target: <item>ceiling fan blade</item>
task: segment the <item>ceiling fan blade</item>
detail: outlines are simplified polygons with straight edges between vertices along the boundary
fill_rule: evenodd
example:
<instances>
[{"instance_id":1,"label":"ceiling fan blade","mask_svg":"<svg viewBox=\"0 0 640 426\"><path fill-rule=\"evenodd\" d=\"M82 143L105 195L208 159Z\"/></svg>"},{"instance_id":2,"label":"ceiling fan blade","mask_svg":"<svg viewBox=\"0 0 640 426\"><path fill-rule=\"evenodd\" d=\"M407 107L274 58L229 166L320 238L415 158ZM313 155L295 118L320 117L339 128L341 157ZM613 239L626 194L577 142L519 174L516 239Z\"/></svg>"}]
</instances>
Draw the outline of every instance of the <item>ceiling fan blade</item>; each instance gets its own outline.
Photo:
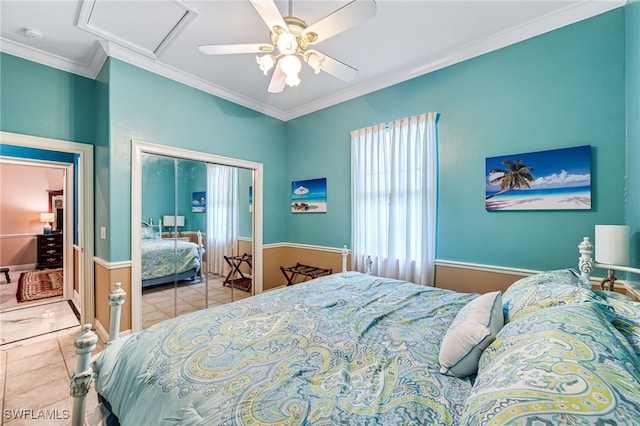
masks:
<instances>
[{"instance_id":1,"label":"ceiling fan blade","mask_svg":"<svg viewBox=\"0 0 640 426\"><path fill-rule=\"evenodd\" d=\"M203 53L209 55L233 54L254 53L268 53L274 50L273 46L269 44L259 44L246 44L224 45L203 45L199 46L199 50Z\"/></svg>"},{"instance_id":2,"label":"ceiling fan blade","mask_svg":"<svg viewBox=\"0 0 640 426\"><path fill-rule=\"evenodd\" d=\"M286 77L285 73L282 70L279 61L275 68L268 88L268 92L273 93L279 93L283 91L285 87L285 83Z\"/></svg>"},{"instance_id":3,"label":"ceiling fan blade","mask_svg":"<svg viewBox=\"0 0 640 426\"><path fill-rule=\"evenodd\" d=\"M377 6L374 0L354 0L312 25L306 28L302 33L302 37L310 44L316 44L371 18L376 15Z\"/></svg>"},{"instance_id":4,"label":"ceiling fan blade","mask_svg":"<svg viewBox=\"0 0 640 426\"><path fill-rule=\"evenodd\" d=\"M282 31L288 31L288 28L281 14L273 0L250 0L252 4L271 31L280 32L276 30L276 27L280 27Z\"/></svg>"},{"instance_id":5,"label":"ceiling fan blade","mask_svg":"<svg viewBox=\"0 0 640 426\"><path fill-rule=\"evenodd\" d=\"M322 55L324 56L324 60L322 63L321 70L330 74L337 78L342 80L348 82L352 80L357 76L358 70L337 60L326 55Z\"/></svg>"}]
</instances>

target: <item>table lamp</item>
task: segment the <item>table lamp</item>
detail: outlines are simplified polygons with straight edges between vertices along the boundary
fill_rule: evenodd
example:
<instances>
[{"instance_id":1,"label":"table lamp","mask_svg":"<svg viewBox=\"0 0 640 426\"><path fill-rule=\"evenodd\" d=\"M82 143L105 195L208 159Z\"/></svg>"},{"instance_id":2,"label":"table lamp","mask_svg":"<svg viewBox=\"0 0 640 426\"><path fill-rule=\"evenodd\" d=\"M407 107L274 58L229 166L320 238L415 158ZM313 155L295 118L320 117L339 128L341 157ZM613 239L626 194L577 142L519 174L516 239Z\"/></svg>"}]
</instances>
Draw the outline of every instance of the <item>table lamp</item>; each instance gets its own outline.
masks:
<instances>
[{"instance_id":1,"label":"table lamp","mask_svg":"<svg viewBox=\"0 0 640 426\"><path fill-rule=\"evenodd\" d=\"M601 289L613 290L616 278L614 268L617 266L628 266L630 259L629 251L630 241L630 227L627 225L595 225L595 262L601 264L600 266L608 269L608 276L601 283Z\"/></svg>"},{"instance_id":2,"label":"table lamp","mask_svg":"<svg viewBox=\"0 0 640 426\"><path fill-rule=\"evenodd\" d=\"M176 232L176 228L177 226L178 236L180 236L180 232L181 230L180 228L184 226L185 220L184 216L164 215L162 221L163 225L167 227L174 227L174 232Z\"/></svg>"},{"instance_id":3,"label":"table lamp","mask_svg":"<svg viewBox=\"0 0 640 426\"><path fill-rule=\"evenodd\" d=\"M40 213L40 222L46 223L45 224L43 232L45 234L49 234L52 232L52 228L50 223L54 221L55 219L55 214L50 212L43 212L45 213Z\"/></svg>"}]
</instances>

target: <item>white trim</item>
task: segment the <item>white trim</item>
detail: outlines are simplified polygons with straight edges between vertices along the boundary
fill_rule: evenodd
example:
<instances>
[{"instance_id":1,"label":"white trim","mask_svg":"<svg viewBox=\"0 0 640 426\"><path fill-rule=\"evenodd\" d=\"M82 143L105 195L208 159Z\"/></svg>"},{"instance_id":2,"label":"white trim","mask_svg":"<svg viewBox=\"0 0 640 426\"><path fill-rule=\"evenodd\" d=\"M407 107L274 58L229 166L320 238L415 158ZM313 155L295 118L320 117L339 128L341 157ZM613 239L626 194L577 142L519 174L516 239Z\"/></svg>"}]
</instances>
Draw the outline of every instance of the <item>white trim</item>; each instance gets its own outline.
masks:
<instances>
[{"instance_id":1,"label":"white trim","mask_svg":"<svg viewBox=\"0 0 640 426\"><path fill-rule=\"evenodd\" d=\"M140 234L142 189L142 153L154 154L209 163L220 164L253 170L253 206L254 210L252 230L253 242L252 269L253 287L256 295L263 291L263 164L255 162L173 147L154 144L138 140L131 140L131 147L132 151L131 156L132 165L131 170L131 293L131 322L133 331L142 330L142 299L141 276L141 263L133 259L141 259Z\"/></svg>"},{"instance_id":2,"label":"white trim","mask_svg":"<svg viewBox=\"0 0 640 426\"><path fill-rule=\"evenodd\" d=\"M287 121L370 93L487 53L603 13L625 5L627 0L590 0L578 2L539 18L504 31L448 51L446 56L425 58L425 62L409 69L379 78L368 80L345 90L287 111L283 111L226 89L110 42L100 41L88 64L82 64L0 38L1 50L8 53L49 66L91 78L95 78L102 67L107 55L162 76L280 120Z\"/></svg>"},{"instance_id":3,"label":"white trim","mask_svg":"<svg viewBox=\"0 0 640 426\"><path fill-rule=\"evenodd\" d=\"M107 56L103 49L96 47L87 63L76 62L32 47L20 44L8 39L0 37L0 41L1 51L22 58L47 66L85 77L95 79L107 59Z\"/></svg>"},{"instance_id":4,"label":"white trim","mask_svg":"<svg viewBox=\"0 0 640 426\"><path fill-rule=\"evenodd\" d=\"M38 234L34 233L29 233L27 234L6 234L0 235L0 239L4 239L21 238L36 238Z\"/></svg>"},{"instance_id":5,"label":"white trim","mask_svg":"<svg viewBox=\"0 0 640 426\"><path fill-rule=\"evenodd\" d=\"M125 268L131 267L132 263L133 262L129 261L109 262L103 259L98 257L94 257L94 262L108 270L120 269Z\"/></svg>"},{"instance_id":6,"label":"white trim","mask_svg":"<svg viewBox=\"0 0 640 426\"><path fill-rule=\"evenodd\" d=\"M308 250L321 251L335 253L342 253L342 248L302 244L296 243L281 242L279 243L264 244L263 247L264 249L283 248L292 248Z\"/></svg>"},{"instance_id":7,"label":"white trim","mask_svg":"<svg viewBox=\"0 0 640 426\"><path fill-rule=\"evenodd\" d=\"M281 120L285 120L286 114L285 112L261 103L220 86L211 83L201 78L186 73L175 68L131 51L113 43L104 41L100 43L102 47L106 51L106 55L138 67L147 71L170 79L207 93L272 117Z\"/></svg>"},{"instance_id":8,"label":"white trim","mask_svg":"<svg viewBox=\"0 0 640 426\"><path fill-rule=\"evenodd\" d=\"M80 283L79 287L81 298L80 310L82 323L90 322L94 324L95 318L93 256L94 250L94 201L93 146L88 144L6 132L2 131L0 135L0 143L16 146L71 153L79 155L77 168L78 184L78 227L79 261L78 268Z\"/></svg>"},{"instance_id":9,"label":"white trim","mask_svg":"<svg viewBox=\"0 0 640 426\"><path fill-rule=\"evenodd\" d=\"M464 269L512 275L521 276L526 276L538 273L542 271L517 268L505 267L493 265L489 265L447 260L435 259L435 266L440 266Z\"/></svg>"}]
</instances>

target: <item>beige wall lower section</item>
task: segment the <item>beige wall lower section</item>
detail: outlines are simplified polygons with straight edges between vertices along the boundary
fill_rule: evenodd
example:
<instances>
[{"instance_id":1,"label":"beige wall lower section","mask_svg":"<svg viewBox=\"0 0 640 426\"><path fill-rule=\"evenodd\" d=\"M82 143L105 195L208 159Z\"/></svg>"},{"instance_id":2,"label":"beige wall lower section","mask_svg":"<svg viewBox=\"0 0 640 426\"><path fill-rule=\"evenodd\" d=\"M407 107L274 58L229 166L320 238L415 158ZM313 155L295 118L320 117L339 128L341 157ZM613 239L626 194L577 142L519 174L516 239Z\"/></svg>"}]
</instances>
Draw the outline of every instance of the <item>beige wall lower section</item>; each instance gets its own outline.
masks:
<instances>
[{"instance_id":1,"label":"beige wall lower section","mask_svg":"<svg viewBox=\"0 0 640 426\"><path fill-rule=\"evenodd\" d=\"M110 312L109 300L108 298L109 294L114 288L116 282L121 282L123 290L127 293L127 297L122 309L120 331L131 330L131 268L127 267L112 269L108 269L98 263L95 263L95 312L96 318L107 331L109 330Z\"/></svg>"},{"instance_id":2,"label":"beige wall lower section","mask_svg":"<svg viewBox=\"0 0 640 426\"><path fill-rule=\"evenodd\" d=\"M339 249L332 251L310 247L286 246L275 246L263 248L263 289L268 290L283 285L287 283L286 279L280 269L281 266L286 267L294 266L298 263L324 268L331 268L333 273L342 271L342 255ZM348 258L347 265L350 265L350 258Z\"/></svg>"},{"instance_id":3,"label":"beige wall lower section","mask_svg":"<svg viewBox=\"0 0 640 426\"><path fill-rule=\"evenodd\" d=\"M513 283L524 276L511 274L476 270L459 267L442 266L436 265L435 274L435 287L468 293L486 293L499 290L503 292Z\"/></svg>"},{"instance_id":4,"label":"beige wall lower section","mask_svg":"<svg viewBox=\"0 0 640 426\"><path fill-rule=\"evenodd\" d=\"M30 235L28 236L19 236L14 237L0 238L0 266L6 267L10 266L33 265L37 263L37 239L35 235Z\"/></svg>"}]
</instances>

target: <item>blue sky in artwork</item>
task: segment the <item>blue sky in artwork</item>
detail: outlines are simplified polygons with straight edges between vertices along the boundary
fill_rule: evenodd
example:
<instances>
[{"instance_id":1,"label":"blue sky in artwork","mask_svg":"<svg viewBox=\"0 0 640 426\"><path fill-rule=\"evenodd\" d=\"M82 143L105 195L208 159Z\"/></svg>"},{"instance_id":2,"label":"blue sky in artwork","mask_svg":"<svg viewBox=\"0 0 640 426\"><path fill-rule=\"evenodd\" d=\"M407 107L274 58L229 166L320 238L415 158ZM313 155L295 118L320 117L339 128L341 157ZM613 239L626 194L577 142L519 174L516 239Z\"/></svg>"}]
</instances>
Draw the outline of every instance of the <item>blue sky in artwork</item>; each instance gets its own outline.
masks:
<instances>
[{"instance_id":1,"label":"blue sky in artwork","mask_svg":"<svg viewBox=\"0 0 640 426\"><path fill-rule=\"evenodd\" d=\"M318 179L300 181L293 181L291 187L291 193L292 199L317 200L326 200L326 178L320 178Z\"/></svg>"},{"instance_id":2,"label":"blue sky in artwork","mask_svg":"<svg viewBox=\"0 0 640 426\"><path fill-rule=\"evenodd\" d=\"M526 165L533 168L532 174L535 179L531 184L531 189L552 189L590 186L590 146L577 147L529 153L524 153L486 158L486 181L488 190L498 190L499 184L489 186L488 182L493 178L488 172L493 169L506 169L502 162L506 159L513 161L521 160Z\"/></svg>"}]
</instances>

